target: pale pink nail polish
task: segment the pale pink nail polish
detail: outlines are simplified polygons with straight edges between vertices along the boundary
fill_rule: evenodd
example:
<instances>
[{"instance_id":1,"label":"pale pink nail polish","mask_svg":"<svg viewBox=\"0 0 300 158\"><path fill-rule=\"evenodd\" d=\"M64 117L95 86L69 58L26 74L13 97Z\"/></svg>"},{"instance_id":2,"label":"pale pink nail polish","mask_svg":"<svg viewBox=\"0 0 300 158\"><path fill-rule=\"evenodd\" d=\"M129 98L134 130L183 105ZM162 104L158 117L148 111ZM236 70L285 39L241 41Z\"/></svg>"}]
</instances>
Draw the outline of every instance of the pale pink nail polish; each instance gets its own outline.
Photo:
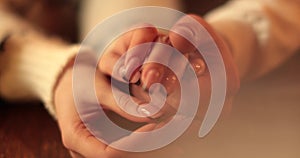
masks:
<instances>
[{"instance_id":1,"label":"pale pink nail polish","mask_svg":"<svg viewBox=\"0 0 300 158\"><path fill-rule=\"evenodd\" d=\"M150 87L151 85L152 84L160 81L161 77L161 73L158 71L154 69L150 69L147 73L143 83L143 87L142 87L144 90Z\"/></svg>"},{"instance_id":2,"label":"pale pink nail polish","mask_svg":"<svg viewBox=\"0 0 300 158\"><path fill-rule=\"evenodd\" d=\"M140 66L140 62L139 58L135 57L134 57L130 59L125 66L120 69L120 74L124 80L128 81L132 78L131 77L136 69ZM139 76L134 76L137 77ZM134 79L137 80L139 79Z\"/></svg>"},{"instance_id":3,"label":"pale pink nail polish","mask_svg":"<svg viewBox=\"0 0 300 158\"><path fill-rule=\"evenodd\" d=\"M130 78L130 83L137 83L139 80L141 76L141 74L138 70L138 72L133 73L135 74Z\"/></svg>"},{"instance_id":4,"label":"pale pink nail polish","mask_svg":"<svg viewBox=\"0 0 300 158\"><path fill-rule=\"evenodd\" d=\"M194 70L197 76L201 76L205 71L206 70L206 66L203 60L199 58L200 59L196 59L192 60L192 63L191 61Z\"/></svg>"},{"instance_id":5,"label":"pale pink nail polish","mask_svg":"<svg viewBox=\"0 0 300 158\"><path fill-rule=\"evenodd\" d=\"M141 105L138 107L138 111L142 116L149 117L150 117L155 114L159 112L160 110L159 108L153 105Z\"/></svg>"}]
</instances>

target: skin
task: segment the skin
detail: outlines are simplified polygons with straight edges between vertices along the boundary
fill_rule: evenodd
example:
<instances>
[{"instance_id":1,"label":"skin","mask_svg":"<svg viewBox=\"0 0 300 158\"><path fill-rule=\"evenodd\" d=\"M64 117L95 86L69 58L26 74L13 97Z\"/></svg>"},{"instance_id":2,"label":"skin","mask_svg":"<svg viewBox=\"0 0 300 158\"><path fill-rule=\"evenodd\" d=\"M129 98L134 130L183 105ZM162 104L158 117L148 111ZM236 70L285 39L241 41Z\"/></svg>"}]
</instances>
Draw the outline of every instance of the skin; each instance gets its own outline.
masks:
<instances>
[{"instance_id":1,"label":"skin","mask_svg":"<svg viewBox=\"0 0 300 158\"><path fill-rule=\"evenodd\" d=\"M207 69L198 76L198 83L201 88L201 94L199 102L199 106L204 107L196 113L197 115L192 124L184 134L177 140L164 148L150 152L140 153L132 153L116 150L104 144L96 139L86 128L79 117L75 107L72 91L72 67L69 66L59 81L55 93L55 102L58 121L60 127L64 145L70 150L72 157L109 157L155 157L165 155L173 157L182 157L186 148L184 144L188 142L193 143L206 110L210 97L210 77ZM171 119L170 114L170 108L163 108L161 116L168 116L157 122L147 118L140 118L128 115L121 110L115 101L112 94L111 87L108 76L111 76L113 68L118 59L131 48L142 43L155 41L160 34L153 26L149 25L149 27L133 30L125 34L115 41L108 49L100 61L95 80L97 97L101 102L101 106L108 110L107 114L117 123L119 122L136 131L149 131L161 127ZM235 66L226 43L211 27L198 16L190 15L206 27L213 37L221 51L227 73L227 82L228 86L225 106L225 110L229 110L234 95L237 91L239 86L239 81ZM166 86L170 86L162 79L175 74L166 68L153 63L143 66L141 74L136 75L140 77L142 84L138 86L133 86L132 92L134 100L139 104L149 100L144 92L152 83L159 82ZM167 35L170 39L170 44L184 54L195 50L188 41L172 32ZM166 103L166 107L171 107L176 110L179 101L180 91L179 84L175 82L171 87L174 87L169 92ZM152 80L146 82L150 85L143 86L145 80L148 80L146 73L156 67L162 77L158 80ZM201 56L195 56L191 55L190 61L200 60ZM82 69L92 69L87 65L82 65ZM131 82L135 83L134 77L130 77ZM131 58L137 54L132 54ZM173 60L171 58L166 60ZM138 61L143 62L144 60Z\"/></svg>"}]
</instances>

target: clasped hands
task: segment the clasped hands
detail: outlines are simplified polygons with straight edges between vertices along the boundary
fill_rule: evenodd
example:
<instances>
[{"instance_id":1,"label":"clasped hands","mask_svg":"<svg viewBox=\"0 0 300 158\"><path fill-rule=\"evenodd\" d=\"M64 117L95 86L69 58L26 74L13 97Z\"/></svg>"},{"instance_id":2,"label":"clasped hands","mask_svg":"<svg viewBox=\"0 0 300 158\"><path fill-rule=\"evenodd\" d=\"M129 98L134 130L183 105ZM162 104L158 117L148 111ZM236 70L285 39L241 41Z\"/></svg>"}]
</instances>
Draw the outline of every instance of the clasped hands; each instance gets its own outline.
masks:
<instances>
[{"instance_id":1,"label":"clasped hands","mask_svg":"<svg viewBox=\"0 0 300 158\"><path fill-rule=\"evenodd\" d=\"M187 40L175 32L162 33L153 26L147 25L137 29L131 30L120 37L109 46L101 58L95 77L96 95L107 115L117 124L129 130L136 131L150 131L161 127L168 122L177 111L180 100L180 85L178 77L184 77L184 71L187 71L186 63L176 63L176 71L183 76L176 76L174 72L167 67L157 63L151 63L143 64L146 60L153 59L160 59L169 62L176 62L177 58L172 58L171 51L157 50L149 44L149 52L141 53L136 48L134 52L130 50L142 44L152 42L156 42L168 45L176 49L184 55L191 65L198 78L198 83L201 88L201 95L199 101L199 106L205 107L209 102L211 86L210 83L210 76L204 60L193 45ZM134 153L117 150L98 140L86 127L79 116L75 106L73 95L72 82L72 77L73 71L70 66L65 72L59 81L55 93L55 103L58 122L61 130L62 138L65 147L69 149L72 157L133 157L158 156L164 152L180 158L180 154L176 152L177 148L176 143L162 150L143 153ZM147 117L138 117L129 114L121 108L130 107L130 100L123 101L119 106L120 102L115 100L110 79L112 78L121 84L124 82L130 84L130 99L139 105L151 102L150 92L162 93L166 96L165 104L161 109L155 105L138 108L134 108L138 114ZM221 51L225 66L227 78L227 88L226 105L230 105L233 96L238 88L238 79L232 59L226 44L222 38L215 33L211 27L199 17L194 15L189 15L205 26L212 35ZM182 31L188 34L193 31L184 20L179 20L172 29ZM164 86L163 90L151 87L154 83L160 83ZM83 69L90 70L95 68L88 65L83 65ZM204 110L197 112L197 118L202 118ZM93 116L93 112L89 111L89 115ZM116 64L120 65L115 71ZM123 58L120 64L120 58ZM143 65L137 67L136 65Z\"/></svg>"}]
</instances>

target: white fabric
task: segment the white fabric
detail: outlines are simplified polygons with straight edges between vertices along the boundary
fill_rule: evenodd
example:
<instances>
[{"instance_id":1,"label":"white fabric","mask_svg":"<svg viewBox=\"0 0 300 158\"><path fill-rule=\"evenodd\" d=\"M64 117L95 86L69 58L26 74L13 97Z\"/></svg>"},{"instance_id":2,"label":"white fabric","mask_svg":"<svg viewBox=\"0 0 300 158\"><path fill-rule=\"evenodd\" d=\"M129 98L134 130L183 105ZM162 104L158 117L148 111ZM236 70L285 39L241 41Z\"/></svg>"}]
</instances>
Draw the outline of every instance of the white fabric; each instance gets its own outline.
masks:
<instances>
[{"instance_id":1,"label":"white fabric","mask_svg":"<svg viewBox=\"0 0 300 158\"><path fill-rule=\"evenodd\" d=\"M232 20L236 20L250 24L255 32L258 40L261 44L265 43L269 36L270 31L269 30L270 26L270 22L266 16L263 12L263 2L258 0L233 0L227 4L215 10L206 16L206 19L210 22L229 19Z\"/></svg>"}]
</instances>

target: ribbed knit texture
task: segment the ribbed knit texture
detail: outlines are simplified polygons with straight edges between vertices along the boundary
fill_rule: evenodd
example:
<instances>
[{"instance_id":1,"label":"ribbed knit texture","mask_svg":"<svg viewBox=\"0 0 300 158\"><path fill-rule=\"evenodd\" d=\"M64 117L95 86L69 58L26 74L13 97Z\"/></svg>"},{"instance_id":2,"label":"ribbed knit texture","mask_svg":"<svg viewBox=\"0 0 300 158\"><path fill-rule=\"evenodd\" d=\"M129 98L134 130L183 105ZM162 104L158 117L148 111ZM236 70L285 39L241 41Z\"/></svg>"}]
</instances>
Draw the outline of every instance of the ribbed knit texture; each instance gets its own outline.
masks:
<instances>
[{"instance_id":1,"label":"ribbed knit texture","mask_svg":"<svg viewBox=\"0 0 300 158\"><path fill-rule=\"evenodd\" d=\"M53 116L55 116L55 110L53 104L53 89L59 76L70 59L75 56L78 50L78 46L66 46L55 39L45 39L31 33L30 35L22 37L18 36L12 37L8 41L4 58L6 62L4 69L0 77L0 92L2 96L7 99L17 100L20 99L38 99L43 101L46 107Z\"/></svg>"},{"instance_id":2,"label":"ribbed knit texture","mask_svg":"<svg viewBox=\"0 0 300 158\"><path fill-rule=\"evenodd\" d=\"M34 99L43 101L44 105L55 118L55 113L53 97L54 87L66 65L76 54L79 48L77 45L70 45L57 38L49 37L40 32L36 31L37 29L11 13L4 7L0 5L0 39L9 36L4 46L4 50L0 55L0 96L8 100L30 100Z\"/></svg>"}]
</instances>

